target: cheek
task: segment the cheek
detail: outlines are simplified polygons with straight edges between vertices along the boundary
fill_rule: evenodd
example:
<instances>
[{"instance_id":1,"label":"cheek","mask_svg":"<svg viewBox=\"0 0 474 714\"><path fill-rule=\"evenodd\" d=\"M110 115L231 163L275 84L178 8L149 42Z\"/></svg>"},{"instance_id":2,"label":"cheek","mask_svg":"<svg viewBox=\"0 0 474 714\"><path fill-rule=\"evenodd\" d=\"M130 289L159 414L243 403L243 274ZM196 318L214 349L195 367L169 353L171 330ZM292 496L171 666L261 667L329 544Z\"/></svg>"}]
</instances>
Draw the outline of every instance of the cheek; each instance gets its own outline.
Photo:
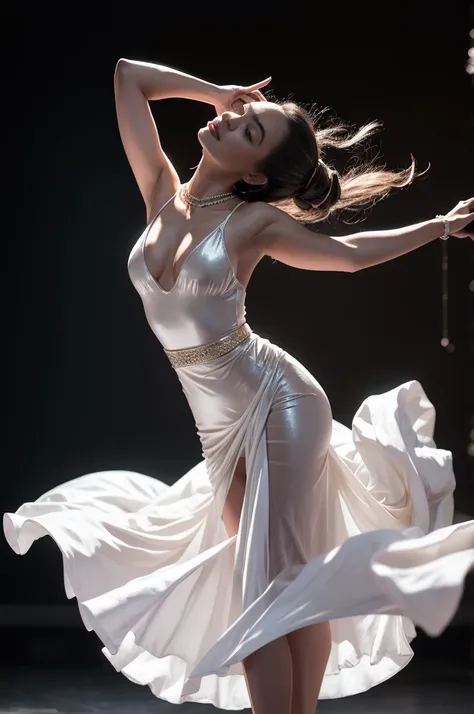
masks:
<instances>
[{"instance_id":1,"label":"cheek","mask_svg":"<svg viewBox=\"0 0 474 714\"><path fill-rule=\"evenodd\" d=\"M251 170L255 163L253 152L241 148L235 148L227 155L227 165L234 171L245 173Z\"/></svg>"},{"instance_id":2,"label":"cheek","mask_svg":"<svg viewBox=\"0 0 474 714\"><path fill-rule=\"evenodd\" d=\"M242 142L235 139L235 137L228 137L227 141L217 145L216 152L220 154L224 160L230 162L234 165L240 165L246 154L245 148L242 144Z\"/></svg>"},{"instance_id":3,"label":"cheek","mask_svg":"<svg viewBox=\"0 0 474 714\"><path fill-rule=\"evenodd\" d=\"M241 136L230 137L227 149L229 156L232 155L233 160L240 166L241 165L247 167L248 164L255 161L257 152L254 146L250 144L246 138Z\"/></svg>"}]
</instances>

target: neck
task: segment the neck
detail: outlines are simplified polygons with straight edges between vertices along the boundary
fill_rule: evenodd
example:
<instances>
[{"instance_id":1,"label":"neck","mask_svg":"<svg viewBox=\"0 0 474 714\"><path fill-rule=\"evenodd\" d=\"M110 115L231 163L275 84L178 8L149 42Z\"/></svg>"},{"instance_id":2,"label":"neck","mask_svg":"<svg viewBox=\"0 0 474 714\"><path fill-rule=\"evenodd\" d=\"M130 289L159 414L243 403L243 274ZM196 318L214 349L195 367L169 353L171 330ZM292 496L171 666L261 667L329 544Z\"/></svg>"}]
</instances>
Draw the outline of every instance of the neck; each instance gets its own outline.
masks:
<instances>
[{"instance_id":1,"label":"neck","mask_svg":"<svg viewBox=\"0 0 474 714\"><path fill-rule=\"evenodd\" d=\"M214 167L207 167L204 163L202 159L187 185L190 193L198 198L208 198L220 194L229 193L234 192L233 184L238 178L233 179L229 174L220 171Z\"/></svg>"}]
</instances>

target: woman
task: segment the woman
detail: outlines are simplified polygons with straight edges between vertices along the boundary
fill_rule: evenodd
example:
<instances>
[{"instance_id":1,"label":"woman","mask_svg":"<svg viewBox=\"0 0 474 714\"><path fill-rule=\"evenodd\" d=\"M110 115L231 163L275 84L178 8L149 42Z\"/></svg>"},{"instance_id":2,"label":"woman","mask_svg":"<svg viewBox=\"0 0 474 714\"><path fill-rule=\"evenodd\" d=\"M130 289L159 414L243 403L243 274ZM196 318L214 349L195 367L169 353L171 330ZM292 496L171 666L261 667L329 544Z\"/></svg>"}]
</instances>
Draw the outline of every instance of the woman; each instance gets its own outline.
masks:
<instances>
[{"instance_id":1,"label":"woman","mask_svg":"<svg viewBox=\"0 0 474 714\"><path fill-rule=\"evenodd\" d=\"M437 449L432 439L435 413L420 385L413 381L364 402L355 417L352 432L333 420L327 396L312 375L290 355L252 332L245 320L245 289L256 265L265 254L298 268L352 272L390 260L449 233L462 238L473 215L474 198L460 203L445 216L392 231L368 232L337 238L311 232L302 223L323 219L336 209L367 204L414 180L414 167L395 173L365 166L341 176L322 161L324 147L355 147L377 127L372 124L351 135L338 128L315 131L309 116L296 105L267 103L260 91L270 80L248 87L219 87L166 67L121 59L115 73L117 115L123 144L146 206L147 227L129 255L129 275L142 300L149 324L162 344L192 409L205 459L170 488L144 475L121 472L91 474L62 485L5 517L5 534L15 552L24 553L35 539L48 532L63 551L67 595L76 597L85 625L99 634L111 663L133 681L149 685L155 695L171 702L204 701L229 710L251 706L255 714L313 714L319 697L337 697L361 692L393 675L411 659L412 621L437 635L454 616L466 574L474 562L474 521L452 527L454 477L449 452ZM169 97L189 98L215 104L218 116L198 133L203 158L186 186L162 149L147 101Z\"/></svg>"}]
</instances>

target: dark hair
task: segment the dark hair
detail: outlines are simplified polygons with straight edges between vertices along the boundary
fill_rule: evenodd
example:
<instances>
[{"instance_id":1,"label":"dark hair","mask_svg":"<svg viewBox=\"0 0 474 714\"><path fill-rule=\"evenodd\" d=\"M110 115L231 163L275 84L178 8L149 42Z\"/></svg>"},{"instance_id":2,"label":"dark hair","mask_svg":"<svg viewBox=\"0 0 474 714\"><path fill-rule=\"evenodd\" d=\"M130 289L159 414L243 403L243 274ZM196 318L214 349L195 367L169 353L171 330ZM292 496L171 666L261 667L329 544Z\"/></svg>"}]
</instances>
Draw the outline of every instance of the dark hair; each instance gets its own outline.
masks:
<instances>
[{"instance_id":1,"label":"dark hair","mask_svg":"<svg viewBox=\"0 0 474 714\"><path fill-rule=\"evenodd\" d=\"M388 171L382 166L376 166L373 161L358 159L357 163L341 175L323 160L326 149L361 149L364 142L380 128L380 122L373 121L353 131L341 119L323 125L322 116L325 110L315 115L294 102L278 102L288 118L288 130L283 140L263 161L257 169L267 177L267 182L262 186L252 186L242 180L235 183L236 192L248 202L263 201L277 206L301 222L306 223L324 220L333 212L350 208L354 210L370 205L387 196L391 189L409 185L415 179L415 163L413 157L411 167L397 171Z\"/></svg>"}]
</instances>

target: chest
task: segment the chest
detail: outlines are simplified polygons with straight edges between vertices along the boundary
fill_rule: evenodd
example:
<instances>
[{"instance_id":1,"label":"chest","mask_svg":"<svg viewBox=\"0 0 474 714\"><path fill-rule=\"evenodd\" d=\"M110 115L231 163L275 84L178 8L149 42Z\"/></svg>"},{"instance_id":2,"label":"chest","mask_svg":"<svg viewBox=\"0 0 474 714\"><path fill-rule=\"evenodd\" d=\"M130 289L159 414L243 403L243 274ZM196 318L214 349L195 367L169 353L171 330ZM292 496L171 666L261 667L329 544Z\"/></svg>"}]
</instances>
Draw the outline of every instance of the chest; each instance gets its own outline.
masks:
<instances>
[{"instance_id":1,"label":"chest","mask_svg":"<svg viewBox=\"0 0 474 714\"><path fill-rule=\"evenodd\" d=\"M162 292L171 292L184 279L205 283L211 282L216 286L222 287L230 277L237 281L242 287L246 287L258 260L255 251L249 250L241 230L227 225L228 218L215 226L216 221L205 221L197 226L190 226L183 222L178 225L165 223L159 215L145 230L139 242L141 255L146 271Z\"/></svg>"}]
</instances>

